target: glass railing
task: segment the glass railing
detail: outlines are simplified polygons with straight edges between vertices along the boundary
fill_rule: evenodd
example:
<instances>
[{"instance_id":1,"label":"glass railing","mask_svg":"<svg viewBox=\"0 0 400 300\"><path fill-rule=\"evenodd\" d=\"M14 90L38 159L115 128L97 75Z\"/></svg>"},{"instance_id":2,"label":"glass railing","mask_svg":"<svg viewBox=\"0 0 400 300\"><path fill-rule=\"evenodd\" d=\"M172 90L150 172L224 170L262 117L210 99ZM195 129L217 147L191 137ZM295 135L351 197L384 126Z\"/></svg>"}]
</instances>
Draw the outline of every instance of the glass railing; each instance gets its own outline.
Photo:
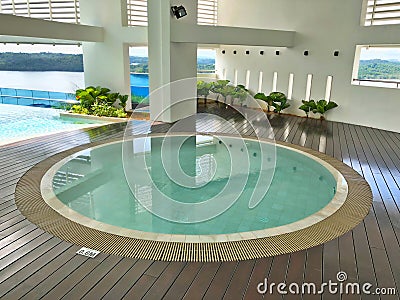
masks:
<instances>
[{"instance_id":1,"label":"glass railing","mask_svg":"<svg viewBox=\"0 0 400 300\"><path fill-rule=\"evenodd\" d=\"M0 103L5 104L12 104L28 106L49 107L64 107L65 105L77 103L75 98L75 94L71 93L56 92L36 90L15 89L11 88L0 88Z\"/></svg>"}]
</instances>

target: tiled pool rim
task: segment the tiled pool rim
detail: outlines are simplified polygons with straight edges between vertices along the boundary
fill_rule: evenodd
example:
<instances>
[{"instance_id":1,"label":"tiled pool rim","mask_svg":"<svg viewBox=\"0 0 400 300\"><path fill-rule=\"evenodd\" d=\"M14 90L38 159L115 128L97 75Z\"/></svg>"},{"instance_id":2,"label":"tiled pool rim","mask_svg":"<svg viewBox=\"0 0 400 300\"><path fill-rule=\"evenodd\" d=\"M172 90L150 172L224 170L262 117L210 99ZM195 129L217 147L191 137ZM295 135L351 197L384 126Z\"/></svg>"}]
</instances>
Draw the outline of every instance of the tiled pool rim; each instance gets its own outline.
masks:
<instances>
[{"instance_id":1,"label":"tiled pool rim","mask_svg":"<svg viewBox=\"0 0 400 300\"><path fill-rule=\"evenodd\" d=\"M83 216L71 210L56 198L52 189L52 176L63 162L75 153L85 149L122 141L118 139L107 143L97 143L79 147L56 155L40 163L23 176L17 186L16 195L17 206L25 216L40 227L70 242L108 253L113 254L146 259L204 261L240 260L282 254L296 251L311 247L326 242L343 234L357 225L369 211L372 203L372 194L369 186L363 178L352 169L335 159L326 155L310 149L281 142L276 143L281 147L290 148L316 160L324 165L334 176L338 183L337 192L331 202L316 214L294 223L270 229L224 235L173 235L144 232L121 228L98 222ZM33 202L31 189L34 189L35 202L27 204L26 195L20 186L26 186L26 181L31 183L29 187L29 194ZM35 184L28 178L30 171L35 173ZM150 136L163 136L163 134L153 134ZM52 226L62 222L63 226ZM47 211L49 215L44 216L43 211ZM32 206L41 208L32 210ZM245 139L255 139L250 136ZM99 235L102 237L92 238Z\"/></svg>"}]
</instances>

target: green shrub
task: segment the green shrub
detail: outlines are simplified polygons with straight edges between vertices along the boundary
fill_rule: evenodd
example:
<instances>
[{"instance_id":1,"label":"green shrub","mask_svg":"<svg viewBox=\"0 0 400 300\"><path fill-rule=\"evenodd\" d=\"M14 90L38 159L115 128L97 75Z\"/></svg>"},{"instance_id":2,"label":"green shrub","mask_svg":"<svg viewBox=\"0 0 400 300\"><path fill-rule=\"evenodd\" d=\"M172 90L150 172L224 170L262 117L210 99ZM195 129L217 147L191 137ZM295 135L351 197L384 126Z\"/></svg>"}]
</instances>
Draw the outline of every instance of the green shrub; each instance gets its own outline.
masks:
<instances>
[{"instance_id":1,"label":"green shrub","mask_svg":"<svg viewBox=\"0 0 400 300\"><path fill-rule=\"evenodd\" d=\"M84 89L78 89L75 94L77 99L81 103L78 105L74 105L71 109L72 112L82 114L94 115L98 116L119 117L126 117L125 109L126 103L128 99L128 95L122 95L118 93L111 93L109 89L98 86L96 87L90 86Z\"/></svg>"},{"instance_id":2,"label":"green shrub","mask_svg":"<svg viewBox=\"0 0 400 300\"><path fill-rule=\"evenodd\" d=\"M127 115L123 109L121 108L118 109L118 108L104 104L94 104L92 107L92 114L98 116L112 117L116 117L123 118L127 116Z\"/></svg>"},{"instance_id":3,"label":"green shrub","mask_svg":"<svg viewBox=\"0 0 400 300\"><path fill-rule=\"evenodd\" d=\"M74 105L72 106L70 111L74 113L81 114L89 114L89 110L86 108L85 108L80 105Z\"/></svg>"},{"instance_id":4,"label":"green shrub","mask_svg":"<svg viewBox=\"0 0 400 300\"><path fill-rule=\"evenodd\" d=\"M322 99L317 102L313 100L305 101L307 100L302 100L302 104L299 108L299 109L304 111L305 112L307 117L308 117L310 112L317 113L321 114L321 118L324 118L327 111L332 109L338 106L336 102L330 101L329 102L324 99Z\"/></svg>"}]
</instances>

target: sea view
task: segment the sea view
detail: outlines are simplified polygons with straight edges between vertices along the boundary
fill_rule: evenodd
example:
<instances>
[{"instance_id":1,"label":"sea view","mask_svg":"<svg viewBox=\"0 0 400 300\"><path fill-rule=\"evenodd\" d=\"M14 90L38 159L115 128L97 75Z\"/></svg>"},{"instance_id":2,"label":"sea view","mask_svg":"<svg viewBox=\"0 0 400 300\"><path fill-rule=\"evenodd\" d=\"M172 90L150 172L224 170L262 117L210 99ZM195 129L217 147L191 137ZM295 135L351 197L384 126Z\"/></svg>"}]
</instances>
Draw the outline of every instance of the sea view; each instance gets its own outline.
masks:
<instances>
[{"instance_id":1,"label":"sea view","mask_svg":"<svg viewBox=\"0 0 400 300\"><path fill-rule=\"evenodd\" d=\"M84 87L84 76L82 72L36 72L14 71L0 71L0 88L8 88L32 90L38 90L60 92L73 93L76 89Z\"/></svg>"},{"instance_id":2,"label":"sea view","mask_svg":"<svg viewBox=\"0 0 400 300\"><path fill-rule=\"evenodd\" d=\"M0 71L0 88L9 88L31 90L38 90L70 93L74 93L76 89L85 87L83 72L36 72L14 71ZM148 74L131 74L131 86L148 87Z\"/></svg>"}]
</instances>

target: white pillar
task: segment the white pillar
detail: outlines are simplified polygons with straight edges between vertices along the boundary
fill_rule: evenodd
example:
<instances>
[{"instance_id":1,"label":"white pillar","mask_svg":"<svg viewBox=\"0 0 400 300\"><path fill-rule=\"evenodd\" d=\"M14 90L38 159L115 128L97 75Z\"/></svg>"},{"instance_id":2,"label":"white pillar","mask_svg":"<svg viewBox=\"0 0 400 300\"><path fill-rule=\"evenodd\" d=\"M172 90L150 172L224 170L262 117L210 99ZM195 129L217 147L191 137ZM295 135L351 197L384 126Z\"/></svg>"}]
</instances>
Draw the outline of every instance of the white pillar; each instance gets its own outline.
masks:
<instances>
[{"instance_id":1,"label":"white pillar","mask_svg":"<svg viewBox=\"0 0 400 300\"><path fill-rule=\"evenodd\" d=\"M171 42L171 22L176 22L177 26L183 26L197 23L197 0L168 0L164 1L156 0L148 0L148 16L149 20L148 35L149 57L149 70L150 92L151 93L164 86L172 83L170 87L163 88L163 92L156 92L150 95L150 116L152 120L168 122L173 122L196 113L196 88L197 66L197 44L193 43L175 43ZM178 20L173 17L171 13L171 6L177 6L182 5L186 8L188 15ZM174 82L179 80L192 78L180 88L180 85Z\"/></svg>"},{"instance_id":2,"label":"white pillar","mask_svg":"<svg viewBox=\"0 0 400 300\"><path fill-rule=\"evenodd\" d=\"M127 109L131 109L130 91L129 54L129 45L123 43L123 37L121 33L122 25L127 22L120 11L126 11L125 6L127 1L121 0L117 1L103 0L80 0L80 7L81 23L84 24L100 26L104 28L104 43L97 43L83 42L83 48L84 70L85 85L101 86L110 88L112 92L117 92L129 95L129 99L127 103Z\"/></svg>"}]
</instances>

